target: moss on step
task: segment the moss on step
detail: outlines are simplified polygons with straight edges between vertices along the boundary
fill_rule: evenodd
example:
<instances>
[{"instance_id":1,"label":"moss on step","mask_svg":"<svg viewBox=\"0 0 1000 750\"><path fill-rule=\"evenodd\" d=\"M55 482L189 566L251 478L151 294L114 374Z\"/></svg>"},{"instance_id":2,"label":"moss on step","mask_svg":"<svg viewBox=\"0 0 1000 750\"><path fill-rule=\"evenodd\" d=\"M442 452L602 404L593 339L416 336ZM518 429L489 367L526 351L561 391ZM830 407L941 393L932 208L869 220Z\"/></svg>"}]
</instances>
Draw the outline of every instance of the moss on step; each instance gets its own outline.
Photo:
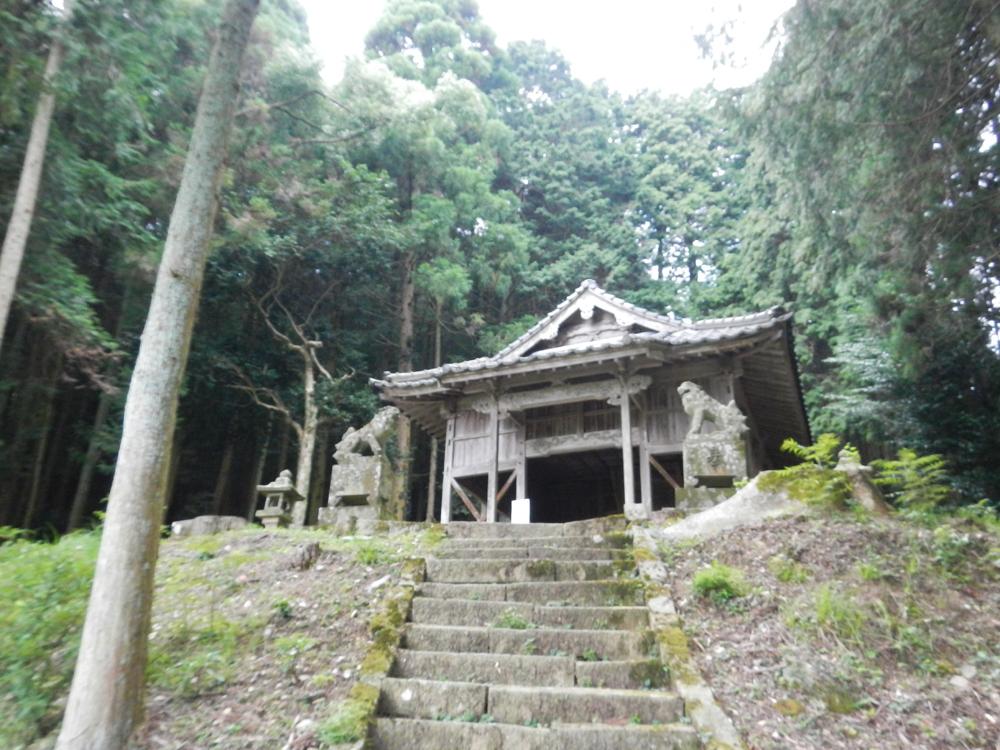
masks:
<instances>
[{"instance_id":1,"label":"moss on step","mask_svg":"<svg viewBox=\"0 0 1000 750\"><path fill-rule=\"evenodd\" d=\"M526 569L531 578L536 579L547 579L551 580L555 579L556 573L556 565L554 561L541 559L543 560L535 560L527 563Z\"/></svg>"},{"instance_id":2,"label":"moss on step","mask_svg":"<svg viewBox=\"0 0 1000 750\"><path fill-rule=\"evenodd\" d=\"M637 601L641 601L640 595L643 591L643 586L642 581L635 579L629 580L618 580L607 583L608 595L608 606L629 605L635 605Z\"/></svg>"},{"instance_id":3,"label":"moss on step","mask_svg":"<svg viewBox=\"0 0 1000 750\"><path fill-rule=\"evenodd\" d=\"M360 666L360 674L365 677L372 678L384 676L392 666L394 652L400 642L404 625L408 617L414 593L413 585L404 585L388 593L379 611L371 618L369 626L372 643ZM424 560L419 559L405 561L404 570L410 575L405 580L416 582L423 579Z\"/></svg>"},{"instance_id":4,"label":"moss on step","mask_svg":"<svg viewBox=\"0 0 1000 750\"><path fill-rule=\"evenodd\" d=\"M657 689L669 687L670 675L669 671L660 660L652 659L634 663L629 670L629 678L635 684L648 689Z\"/></svg>"},{"instance_id":5,"label":"moss on step","mask_svg":"<svg viewBox=\"0 0 1000 750\"><path fill-rule=\"evenodd\" d=\"M379 697L379 688L365 683L357 683L352 688L347 699L340 703L332 716L321 724L317 733L320 739L326 744L331 745L364 740L374 717Z\"/></svg>"}]
</instances>

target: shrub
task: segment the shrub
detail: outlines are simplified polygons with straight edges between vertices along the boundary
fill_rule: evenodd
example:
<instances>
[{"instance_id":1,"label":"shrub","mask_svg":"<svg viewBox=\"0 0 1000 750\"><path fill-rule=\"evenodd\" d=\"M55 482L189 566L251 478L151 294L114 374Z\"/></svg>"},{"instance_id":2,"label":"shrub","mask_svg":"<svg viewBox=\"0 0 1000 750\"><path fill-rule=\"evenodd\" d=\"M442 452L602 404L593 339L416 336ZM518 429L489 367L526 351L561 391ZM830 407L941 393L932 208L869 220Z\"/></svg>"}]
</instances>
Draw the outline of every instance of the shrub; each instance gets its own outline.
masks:
<instances>
[{"instance_id":1,"label":"shrub","mask_svg":"<svg viewBox=\"0 0 1000 750\"><path fill-rule=\"evenodd\" d=\"M54 543L33 542L7 535L15 540L0 546L0 653L0 748L25 745L54 728L60 717L53 709L56 700L68 690L74 664L100 539L99 532L89 531L66 535Z\"/></svg>"},{"instance_id":2,"label":"shrub","mask_svg":"<svg viewBox=\"0 0 1000 750\"><path fill-rule=\"evenodd\" d=\"M696 573L692 581L692 586L697 595L709 598L716 603L725 602L745 595L749 590L742 572L729 566L714 561L709 567Z\"/></svg>"},{"instance_id":3,"label":"shrub","mask_svg":"<svg viewBox=\"0 0 1000 750\"><path fill-rule=\"evenodd\" d=\"M851 496L851 489L845 473L834 470L842 442L835 434L823 433L812 446L804 446L789 438L782 443L782 450L801 459L802 463L766 474L760 478L758 485L764 491L787 491L790 496L801 501L832 508L845 509ZM845 444L844 448L854 450L851 445Z\"/></svg>"},{"instance_id":4,"label":"shrub","mask_svg":"<svg viewBox=\"0 0 1000 750\"><path fill-rule=\"evenodd\" d=\"M946 463L940 455L934 454L919 457L915 451L905 448L899 450L897 459L879 460L873 462L873 467L878 471L876 482L886 490L886 494L900 507L914 509L919 511L933 509L948 500L951 494L951 490L947 483Z\"/></svg>"}]
</instances>

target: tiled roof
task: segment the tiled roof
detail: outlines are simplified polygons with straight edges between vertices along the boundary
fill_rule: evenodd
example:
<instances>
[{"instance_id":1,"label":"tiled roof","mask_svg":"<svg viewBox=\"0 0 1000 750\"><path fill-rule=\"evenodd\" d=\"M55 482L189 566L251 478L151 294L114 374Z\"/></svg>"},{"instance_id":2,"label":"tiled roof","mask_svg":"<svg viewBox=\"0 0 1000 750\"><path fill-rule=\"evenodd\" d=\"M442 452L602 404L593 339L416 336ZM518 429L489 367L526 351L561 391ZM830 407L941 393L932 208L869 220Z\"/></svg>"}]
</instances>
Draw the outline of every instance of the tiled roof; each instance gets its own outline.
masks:
<instances>
[{"instance_id":1,"label":"tiled roof","mask_svg":"<svg viewBox=\"0 0 1000 750\"><path fill-rule=\"evenodd\" d=\"M600 289L593 280L585 280L572 294L528 331L495 355L413 372L401 373L385 373L382 380L373 379L372 384L378 388L409 389L436 385L442 377L504 368L517 364L627 347L634 344L653 343L662 345L684 347L723 342L749 337L782 324L788 319L790 314L777 307L753 314L696 321L683 321L658 314L630 304ZM510 354L528 341L588 290L592 290L600 296L639 315L656 320L667 325L667 331L630 333L544 349L522 356Z\"/></svg>"}]
</instances>

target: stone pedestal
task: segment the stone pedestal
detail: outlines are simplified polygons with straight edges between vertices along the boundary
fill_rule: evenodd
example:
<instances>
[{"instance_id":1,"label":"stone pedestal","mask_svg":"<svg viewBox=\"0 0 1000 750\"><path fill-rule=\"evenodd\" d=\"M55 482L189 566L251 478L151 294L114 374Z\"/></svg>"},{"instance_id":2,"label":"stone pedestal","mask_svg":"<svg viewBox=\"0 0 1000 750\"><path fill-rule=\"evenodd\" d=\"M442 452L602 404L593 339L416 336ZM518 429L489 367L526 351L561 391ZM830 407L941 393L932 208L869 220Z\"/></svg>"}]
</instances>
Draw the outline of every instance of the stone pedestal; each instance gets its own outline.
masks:
<instances>
[{"instance_id":1,"label":"stone pedestal","mask_svg":"<svg viewBox=\"0 0 1000 750\"><path fill-rule=\"evenodd\" d=\"M334 454L335 464L331 470L331 481L327 507L319 508L318 523L324 526L332 526L345 532L353 531L357 527L384 517L383 510L392 506L396 487L394 465L384 449L394 438L394 432L399 413L395 407L387 407L380 410L370 422L357 430L349 428L338 443Z\"/></svg>"},{"instance_id":2,"label":"stone pedestal","mask_svg":"<svg viewBox=\"0 0 1000 750\"><path fill-rule=\"evenodd\" d=\"M711 507L735 494L735 481L748 479L745 418L733 401L723 404L712 397L694 383L685 382L678 388L684 408L690 419L690 427L683 444L684 487L675 491L676 507L685 510L695 510ZM710 431L704 431L706 421L715 427Z\"/></svg>"},{"instance_id":3,"label":"stone pedestal","mask_svg":"<svg viewBox=\"0 0 1000 750\"><path fill-rule=\"evenodd\" d=\"M737 490L733 487L723 488L701 487L683 487L675 490L675 507L680 510L699 510L711 507L733 496Z\"/></svg>"}]
</instances>

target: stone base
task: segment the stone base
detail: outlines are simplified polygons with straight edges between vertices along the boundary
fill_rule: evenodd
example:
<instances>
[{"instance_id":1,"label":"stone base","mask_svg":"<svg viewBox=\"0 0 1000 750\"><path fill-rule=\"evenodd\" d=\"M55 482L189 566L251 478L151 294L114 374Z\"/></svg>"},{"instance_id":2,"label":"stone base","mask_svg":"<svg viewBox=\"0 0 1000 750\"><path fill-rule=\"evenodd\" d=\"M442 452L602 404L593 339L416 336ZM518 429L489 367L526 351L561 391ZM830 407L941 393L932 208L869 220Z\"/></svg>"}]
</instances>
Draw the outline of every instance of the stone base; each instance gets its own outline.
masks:
<instances>
[{"instance_id":1,"label":"stone base","mask_svg":"<svg viewBox=\"0 0 1000 750\"><path fill-rule=\"evenodd\" d=\"M214 534L234 529L244 528L248 523L245 518L234 516L222 516L206 515L180 521L176 521L171 524L171 531L173 536L194 536Z\"/></svg>"},{"instance_id":2,"label":"stone base","mask_svg":"<svg viewBox=\"0 0 1000 750\"><path fill-rule=\"evenodd\" d=\"M260 521L265 528L270 528L287 527L291 519L289 514L279 509L262 509L255 512L255 515Z\"/></svg>"},{"instance_id":3,"label":"stone base","mask_svg":"<svg viewBox=\"0 0 1000 750\"><path fill-rule=\"evenodd\" d=\"M626 503L624 507L624 514L627 520L649 520L649 515L645 506L641 503Z\"/></svg>"},{"instance_id":4,"label":"stone base","mask_svg":"<svg viewBox=\"0 0 1000 750\"><path fill-rule=\"evenodd\" d=\"M369 535L378 519L378 512L373 506L360 505L354 506L322 507L318 509L318 526L333 527L335 531L342 534L356 532Z\"/></svg>"},{"instance_id":5,"label":"stone base","mask_svg":"<svg viewBox=\"0 0 1000 750\"><path fill-rule=\"evenodd\" d=\"M675 508L682 510L698 510L712 507L733 496L737 491L736 487L722 488L700 487L685 487L675 490Z\"/></svg>"}]
</instances>

